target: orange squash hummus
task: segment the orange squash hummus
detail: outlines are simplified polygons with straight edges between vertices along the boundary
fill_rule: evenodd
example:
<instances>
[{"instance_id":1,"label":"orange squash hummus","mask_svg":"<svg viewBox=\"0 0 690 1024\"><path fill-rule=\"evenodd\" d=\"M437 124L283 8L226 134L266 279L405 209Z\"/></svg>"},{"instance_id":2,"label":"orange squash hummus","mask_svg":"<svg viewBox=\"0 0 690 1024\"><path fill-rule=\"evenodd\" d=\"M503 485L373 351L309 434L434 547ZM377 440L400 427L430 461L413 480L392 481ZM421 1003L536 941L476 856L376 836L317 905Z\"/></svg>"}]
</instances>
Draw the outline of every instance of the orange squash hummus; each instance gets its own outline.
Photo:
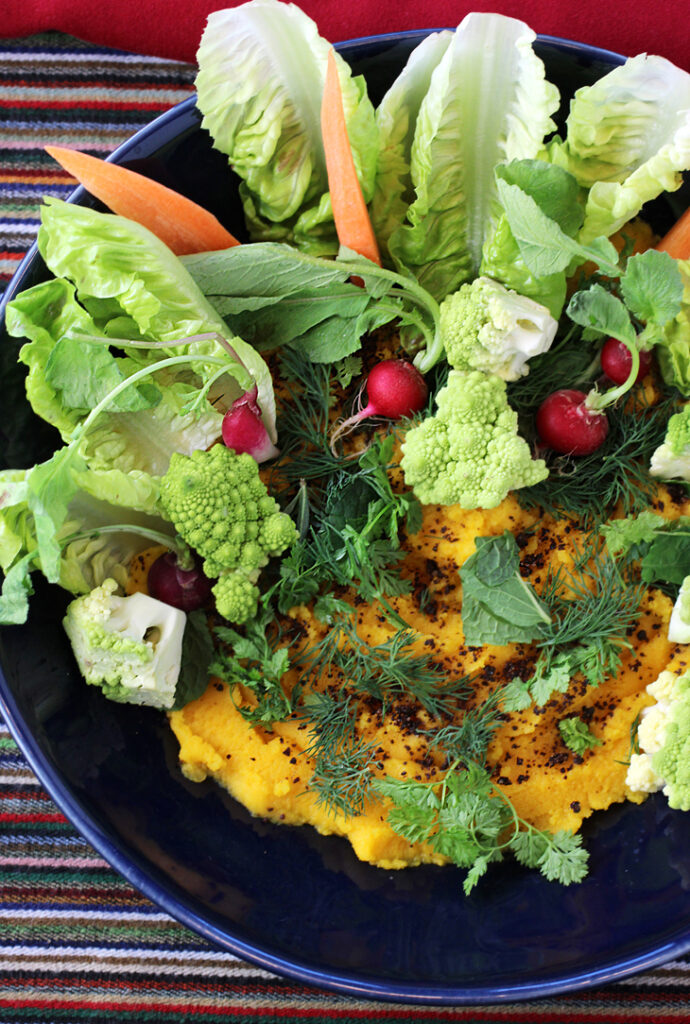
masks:
<instances>
[{"instance_id":1,"label":"orange squash hummus","mask_svg":"<svg viewBox=\"0 0 690 1024\"><path fill-rule=\"evenodd\" d=\"M507 714L490 743L488 761L493 778L521 817L540 829L575 831L591 813L626 799L643 799L626 791L625 778L633 725L642 708L652 702L644 688L683 651L666 640L672 601L659 591L649 590L616 677L595 688L576 676L565 694L555 693L545 706ZM203 696L169 717L180 746L180 764L187 779L199 781L212 776L254 815L288 825L311 825L321 833L346 836L359 858L387 869L445 860L426 846L405 841L387 825L387 808L381 800L369 800L360 814L346 816L326 809L308 787L314 766L307 752L312 737L308 720L295 717L275 724L271 731L249 724L238 709L252 704L252 694L236 684L213 680ZM405 573L412 582L411 592L390 602L417 634L416 651L430 654L448 680L472 674L476 704L514 678L530 678L537 651L532 645L465 647L463 640L459 567L475 551L474 538L513 532L521 548L521 574L539 589L549 566L571 568L583 536L570 521L555 521L524 510L511 495L493 510L465 511L457 507L426 507L420 532L405 540ZM433 781L442 777L444 767L438 751L429 749L423 732L433 724L424 710L407 701L393 704L384 719L372 704L361 706L357 721L358 734L377 745L378 771L396 778ZM364 602L351 592L359 637L370 645L387 641L394 630L378 607ZM581 756L572 752L563 741L557 722L567 716L579 716L602 743ZM326 629L305 605L290 612L300 647L317 641ZM295 670L290 669L283 680L288 690L296 684Z\"/></svg>"}]
</instances>

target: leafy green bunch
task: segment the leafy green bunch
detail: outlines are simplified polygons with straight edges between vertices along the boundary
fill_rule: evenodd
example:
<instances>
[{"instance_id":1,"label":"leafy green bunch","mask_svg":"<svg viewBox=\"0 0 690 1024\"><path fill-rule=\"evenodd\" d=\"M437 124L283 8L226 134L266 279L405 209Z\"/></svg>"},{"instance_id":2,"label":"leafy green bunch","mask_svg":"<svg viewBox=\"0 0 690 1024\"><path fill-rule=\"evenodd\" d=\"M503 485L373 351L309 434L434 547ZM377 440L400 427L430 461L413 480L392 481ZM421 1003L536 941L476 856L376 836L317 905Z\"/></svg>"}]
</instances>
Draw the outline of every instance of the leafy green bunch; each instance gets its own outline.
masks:
<instances>
[{"instance_id":1,"label":"leafy green bunch","mask_svg":"<svg viewBox=\"0 0 690 1024\"><path fill-rule=\"evenodd\" d=\"M389 824L396 832L411 843L425 843L436 853L446 858L459 867L468 869L463 888L468 895L492 862L500 861L509 850L523 866L538 869L547 879L567 885L581 880L587 873L588 856L582 845L581 837L565 831L551 833L537 829L520 818L511 804L494 783L486 770L474 764L463 767L453 764L440 782L429 783L413 780L380 779L376 784L376 791L393 803L388 815Z\"/></svg>"}]
</instances>

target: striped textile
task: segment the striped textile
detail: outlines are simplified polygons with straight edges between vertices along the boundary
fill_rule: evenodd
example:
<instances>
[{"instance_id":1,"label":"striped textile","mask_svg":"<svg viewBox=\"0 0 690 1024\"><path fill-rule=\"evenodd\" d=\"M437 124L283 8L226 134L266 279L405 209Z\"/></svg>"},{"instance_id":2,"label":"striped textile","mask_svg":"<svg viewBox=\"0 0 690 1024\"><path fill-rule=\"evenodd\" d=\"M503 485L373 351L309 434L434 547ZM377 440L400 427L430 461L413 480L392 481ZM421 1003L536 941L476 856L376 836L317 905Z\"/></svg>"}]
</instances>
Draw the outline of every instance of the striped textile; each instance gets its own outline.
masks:
<instances>
[{"instance_id":1,"label":"striped textile","mask_svg":"<svg viewBox=\"0 0 690 1024\"><path fill-rule=\"evenodd\" d=\"M278 1019L286 1023L333 1019L343 1022L379 1020L393 1024L413 1021L524 1022L551 1024L651 1024L690 1021L690 957L603 989L537 1002L507 1004L499 1007L417 1008L364 1001L323 992L276 977L216 949L162 913L112 870L70 825L43 790L0 719L0 1024L76 1024L110 1019L116 1022L236 1021ZM41 151L45 141L72 145L104 155L161 111L190 95L194 73L190 65L111 52L54 33L0 44L0 292L33 239L37 228L37 203L43 194L66 196L70 182Z\"/></svg>"}]
</instances>

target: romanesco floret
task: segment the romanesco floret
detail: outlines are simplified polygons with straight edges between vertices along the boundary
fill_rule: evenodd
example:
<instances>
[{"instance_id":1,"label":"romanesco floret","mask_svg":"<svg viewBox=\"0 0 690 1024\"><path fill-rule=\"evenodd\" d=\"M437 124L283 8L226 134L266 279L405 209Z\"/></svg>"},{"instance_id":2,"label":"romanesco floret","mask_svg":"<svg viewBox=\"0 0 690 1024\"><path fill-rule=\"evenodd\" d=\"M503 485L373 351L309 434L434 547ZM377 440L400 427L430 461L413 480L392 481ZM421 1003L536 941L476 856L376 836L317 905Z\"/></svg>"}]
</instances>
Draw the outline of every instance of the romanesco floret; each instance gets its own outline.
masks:
<instances>
[{"instance_id":1,"label":"romanesco floret","mask_svg":"<svg viewBox=\"0 0 690 1024\"><path fill-rule=\"evenodd\" d=\"M487 277L479 277L445 298L440 307L440 329L448 361L454 368L468 371L473 369L495 374L507 381L514 381L528 372L527 360L548 350L553 342L558 325L547 308Z\"/></svg>"},{"instance_id":2,"label":"romanesco floret","mask_svg":"<svg viewBox=\"0 0 690 1024\"><path fill-rule=\"evenodd\" d=\"M669 418L664 442L654 452L651 459L650 470L651 475L663 479L672 480L679 479L690 481L690 402L684 406L682 410Z\"/></svg>"},{"instance_id":3,"label":"romanesco floret","mask_svg":"<svg viewBox=\"0 0 690 1024\"><path fill-rule=\"evenodd\" d=\"M239 623L245 622L255 614L260 593L255 581L259 575L258 570L253 573L231 570L221 575L217 582L212 588L217 610L220 615L232 622Z\"/></svg>"},{"instance_id":4,"label":"romanesco floret","mask_svg":"<svg viewBox=\"0 0 690 1024\"><path fill-rule=\"evenodd\" d=\"M653 792L662 790L672 808L690 811L690 671L680 676L667 670L661 673L656 681L647 687L647 691L655 700L655 704L643 711L637 735L640 752L632 755L626 778L627 787L634 792Z\"/></svg>"},{"instance_id":5,"label":"romanesco floret","mask_svg":"<svg viewBox=\"0 0 690 1024\"><path fill-rule=\"evenodd\" d=\"M423 504L457 504L466 509L495 507L514 489L532 485L546 478L548 471L543 460L533 460L529 446L517 433L517 414L508 406L505 383L498 377L475 371L468 373L452 370L449 375L447 385L436 395L437 412L408 431L402 446L403 456L401 462L406 481Z\"/></svg>"},{"instance_id":6,"label":"romanesco floret","mask_svg":"<svg viewBox=\"0 0 690 1024\"><path fill-rule=\"evenodd\" d=\"M280 511L279 505L269 494L259 475L259 466L248 453L237 454L220 443L205 451L196 451L190 456L173 453L169 468L161 482L161 504L180 536L204 559L203 568L207 577L219 579L213 588L218 612L233 623L246 622L256 611L259 591L256 585L260 570L272 556L280 555L296 540L297 530L290 516Z\"/></svg>"},{"instance_id":7,"label":"romanesco floret","mask_svg":"<svg viewBox=\"0 0 690 1024\"><path fill-rule=\"evenodd\" d=\"M69 604L63 623L80 670L87 683L100 686L105 696L112 700L168 709L173 706L181 666L182 644L186 621L186 613L139 592L123 598L117 595L118 584L110 577L99 586Z\"/></svg>"}]
</instances>

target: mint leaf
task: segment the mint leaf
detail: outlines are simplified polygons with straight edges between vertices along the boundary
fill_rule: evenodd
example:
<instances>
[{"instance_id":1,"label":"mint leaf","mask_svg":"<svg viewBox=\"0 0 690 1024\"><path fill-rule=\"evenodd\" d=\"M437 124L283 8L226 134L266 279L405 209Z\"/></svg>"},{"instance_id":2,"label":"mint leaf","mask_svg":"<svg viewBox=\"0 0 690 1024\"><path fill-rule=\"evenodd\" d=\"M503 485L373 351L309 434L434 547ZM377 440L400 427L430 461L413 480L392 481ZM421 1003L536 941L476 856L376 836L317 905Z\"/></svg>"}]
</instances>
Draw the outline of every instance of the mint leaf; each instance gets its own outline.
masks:
<instances>
[{"instance_id":1,"label":"mint leaf","mask_svg":"<svg viewBox=\"0 0 690 1024\"><path fill-rule=\"evenodd\" d=\"M188 613L183 636L181 664L175 695L173 710L180 709L203 694L208 684L210 673L210 666L214 653L214 647L206 616L203 611L193 611Z\"/></svg>"},{"instance_id":2,"label":"mint leaf","mask_svg":"<svg viewBox=\"0 0 690 1024\"><path fill-rule=\"evenodd\" d=\"M649 549L642 559L641 564L641 577L644 582L649 583L659 581L680 585L690 572L690 532L682 527L674 529L671 523L669 529L657 535L650 545Z\"/></svg>"},{"instance_id":3,"label":"mint leaf","mask_svg":"<svg viewBox=\"0 0 690 1024\"><path fill-rule=\"evenodd\" d=\"M683 295L683 283L677 262L667 253L651 249L643 253L632 256L627 263L626 270L621 279L621 292L626 304L635 316L645 323L651 322L661 327L680 312Z\"/></svg>"},{"instance_id":4,"label":"mint leaf","mask_svg":"<svg viewBox=\"0 0 690 1024\"><path fill-rule=\"evenodd\" d=\"M468 646L480 646L489 643L501 646L514 642L528 642L538 637L544 625L549 624L551 619L548 609L539 599L531 586L521 578L519 571L519 550L513 535L506 531L501 537L477 538L475 544L477 551L467 559L460 571L463 586L462 617L465 642Z\"/></svg>"},{"instance_id":5,"label":"mint leaf","mask_svg":"<svg viewBox=\"0 0 690 1024\"><path fill-rule=\"evenodd\" d=\"M545 215L555 222L569 236L574 236L582 225L584 218L584 207L580 200L580 187L574 176L564 168L539 160L523 159L497 165L495 172L496 178L517 186L534 200Z\"/></svg>"}]
</instances>

